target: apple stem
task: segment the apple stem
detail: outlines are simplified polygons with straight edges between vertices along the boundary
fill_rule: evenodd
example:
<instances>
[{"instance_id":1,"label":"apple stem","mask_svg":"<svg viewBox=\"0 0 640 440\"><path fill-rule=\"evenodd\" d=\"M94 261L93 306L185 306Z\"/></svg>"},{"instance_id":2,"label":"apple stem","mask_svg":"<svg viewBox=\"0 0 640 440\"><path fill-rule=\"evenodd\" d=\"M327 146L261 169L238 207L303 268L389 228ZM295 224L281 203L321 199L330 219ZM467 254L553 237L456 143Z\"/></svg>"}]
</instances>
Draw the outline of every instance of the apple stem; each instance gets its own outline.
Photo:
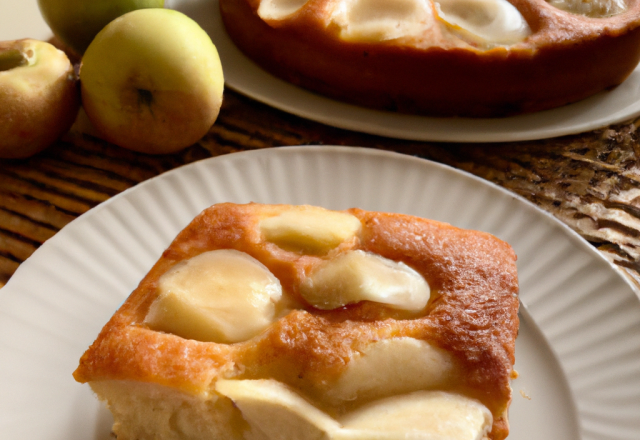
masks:
<instances>
[{"instance_id":1,"label":"apple stem","mask_svg":"<svg viewBox=\"0 0 640 440\"><path fill-rule=\"evenodd\" d=\"M7 71L17 67L23 66L28 64L28 60L24 54L19 50L15 49L11 49L6 51L0 52L0 71Z\"/></svg>"}]
</instances>

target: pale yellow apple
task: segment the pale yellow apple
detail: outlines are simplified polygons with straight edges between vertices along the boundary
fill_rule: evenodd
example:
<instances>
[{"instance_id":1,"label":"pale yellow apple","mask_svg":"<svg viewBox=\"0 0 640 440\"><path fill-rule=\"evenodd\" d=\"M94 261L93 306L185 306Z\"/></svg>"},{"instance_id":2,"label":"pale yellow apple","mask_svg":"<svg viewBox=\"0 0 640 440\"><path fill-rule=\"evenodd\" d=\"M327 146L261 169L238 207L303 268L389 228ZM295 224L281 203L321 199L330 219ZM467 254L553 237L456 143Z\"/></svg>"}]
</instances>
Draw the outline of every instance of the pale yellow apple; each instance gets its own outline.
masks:
<instances>
[{"instance_id":1,"label":"pale yellow apple","mask_svg":"<svg viewBox=\"0 0 640 440\"><path fill-rule=\"evenodd\" d=\"M79 106L79 96L74 69L65 53L46 42L29 39L0 42L0 158L24 158L37 153L49 146L69 129L77 114Z\"/></svg>"},{"instance_id":2,"label":"pale yellow apple","mask_svg":"<svg viewBox=\"0 0 640 440\"><path fill-rule=\"evenodd\" d=\"M217 50L206 32L194 21L180 12L167 9L140 9L123 15L107 25L90 44L83 58L80 73L83 106L90 120L104 139L128 149L151 154L164 154L176 152L193 144L206 134L217 118L221 105L224 82L222 68Z\"/></svg>"}]
</instances>

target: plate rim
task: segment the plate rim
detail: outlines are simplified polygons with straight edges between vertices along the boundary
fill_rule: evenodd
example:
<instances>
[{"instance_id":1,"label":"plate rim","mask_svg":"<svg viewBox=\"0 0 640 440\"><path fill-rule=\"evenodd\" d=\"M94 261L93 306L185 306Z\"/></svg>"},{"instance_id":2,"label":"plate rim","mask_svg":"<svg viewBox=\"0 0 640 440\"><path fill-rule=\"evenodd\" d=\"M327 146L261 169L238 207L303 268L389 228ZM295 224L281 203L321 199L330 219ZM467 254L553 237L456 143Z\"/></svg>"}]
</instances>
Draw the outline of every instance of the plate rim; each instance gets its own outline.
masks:
<instances>
[{"instance_id":1,"label":"plate rim","mask_svg":"<svg viewBox=\"0 0 640 440\"><path fill-rule=\"evenodd\" d=\"M546 220L561 228L584 249L606 262L629 287L633 293L640 297L640 289L628 280L611 261L607 259L574 230L548 212L544 210L522 196L507 189L495 183L468 172L443 163L420 157L372 147L333 145L296 145L292 146L283 146L257 150L249 150L234 152L220 156L210 157L176 167L161 173L137 184L119 193L100 203L74 219L62 228L52 237L46 241L28 258L17 268L16 273L31 259L40 248L51 245L63 230L80 221L85 221L86 216L92 216L96 213L141 187L154 184L157 179L165 179L174 174L184 172L184 168L202 166L204 162L249 156L264 154L270 155L272 151L285 152L293 154L299 151L310 152L314 151L323 152L343 153L386 156L391 158L419 162L424 162L452 173L460 175L492 188L523 203L531 209L543 215ZM6 288L14 277L12 276L6 284Z\"/></svg>"}]
</instances>

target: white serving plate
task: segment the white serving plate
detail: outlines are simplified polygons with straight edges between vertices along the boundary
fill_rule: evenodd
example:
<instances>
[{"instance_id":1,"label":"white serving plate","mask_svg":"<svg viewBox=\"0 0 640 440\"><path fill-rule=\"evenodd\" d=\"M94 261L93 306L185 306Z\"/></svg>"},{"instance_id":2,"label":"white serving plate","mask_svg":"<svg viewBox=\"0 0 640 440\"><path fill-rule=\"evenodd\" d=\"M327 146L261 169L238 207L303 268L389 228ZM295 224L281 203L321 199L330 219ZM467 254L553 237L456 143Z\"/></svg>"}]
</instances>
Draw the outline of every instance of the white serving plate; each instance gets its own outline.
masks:
<instances>
[{"instance_id":1,"label":"white serving plate","mask_svg":"<svg viewBox=\"0 0 640 440\"><path fill-rule=\"evenodd\" d=\"M182 11L196 20L209 33L219 50L223 65L227 87L274 107L293 114L333 126L382 136L421 141L468 142L501 142L540 139L584 132L629 120L640 115L640 67L636 69L622 85L610 91L603 92L580 102L552 110L505 118L489 119L447 118L431 118L371 110L343 103L314 94L271 76L245 57L232 43L223 28L218 8L218 0L165 0L165 5ZM0 0L0 41L27 37L45 39L50 38L51 32L40 16L36 0Z\"/></svg>"},{"instance_id":2,"label":"white serving plate","mask_svg":"<svg viewBox=\"0 0 640 440\"><path fill-rule=\"evenodd\" d=\"M71 375L80 357L115 310L179 232L201 210L217 202L314 204L337 210L352 207L417 215L492 233L512 245L518 255L521 298L525 306L516 350L518 379L513 382L514 396L510 413L512 433L508 440L639 440L640 429L640 301L627 281L592 247L560 222L518 197L483 180L445 166L409 156L361 148L333 147L290 147L232 154L192 163L145 182L107 201L70 223L27 259L0 293L0 430L3 438L37 440L108 440L111 420L107 411L95 400L87 386L76 383Z\"/></svg>"}]
</instances>

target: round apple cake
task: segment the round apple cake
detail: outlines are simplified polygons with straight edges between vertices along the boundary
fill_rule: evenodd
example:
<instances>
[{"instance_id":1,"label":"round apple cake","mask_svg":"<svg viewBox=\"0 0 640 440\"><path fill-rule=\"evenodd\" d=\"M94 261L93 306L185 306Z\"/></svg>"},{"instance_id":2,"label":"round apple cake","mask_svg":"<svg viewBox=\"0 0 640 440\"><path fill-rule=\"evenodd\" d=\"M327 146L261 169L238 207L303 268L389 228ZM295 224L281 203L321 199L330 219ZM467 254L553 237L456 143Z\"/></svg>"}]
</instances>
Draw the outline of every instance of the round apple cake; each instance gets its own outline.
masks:
<instances>
[{"instance_id":1,"label":"round apple cake","mask_svg":"<svg viewBox=\"0 0 640 440\"><path fill-rule=\"evenodd\" d=\"M220 0L220 10L227 31L234 43L250 58L269 72L294 84L338 100L383 110L439 116L495 117L545 110L577 101L620 84L634 69L640 59L640 0L267 0Z\"/></svg>"}]
</instances>

